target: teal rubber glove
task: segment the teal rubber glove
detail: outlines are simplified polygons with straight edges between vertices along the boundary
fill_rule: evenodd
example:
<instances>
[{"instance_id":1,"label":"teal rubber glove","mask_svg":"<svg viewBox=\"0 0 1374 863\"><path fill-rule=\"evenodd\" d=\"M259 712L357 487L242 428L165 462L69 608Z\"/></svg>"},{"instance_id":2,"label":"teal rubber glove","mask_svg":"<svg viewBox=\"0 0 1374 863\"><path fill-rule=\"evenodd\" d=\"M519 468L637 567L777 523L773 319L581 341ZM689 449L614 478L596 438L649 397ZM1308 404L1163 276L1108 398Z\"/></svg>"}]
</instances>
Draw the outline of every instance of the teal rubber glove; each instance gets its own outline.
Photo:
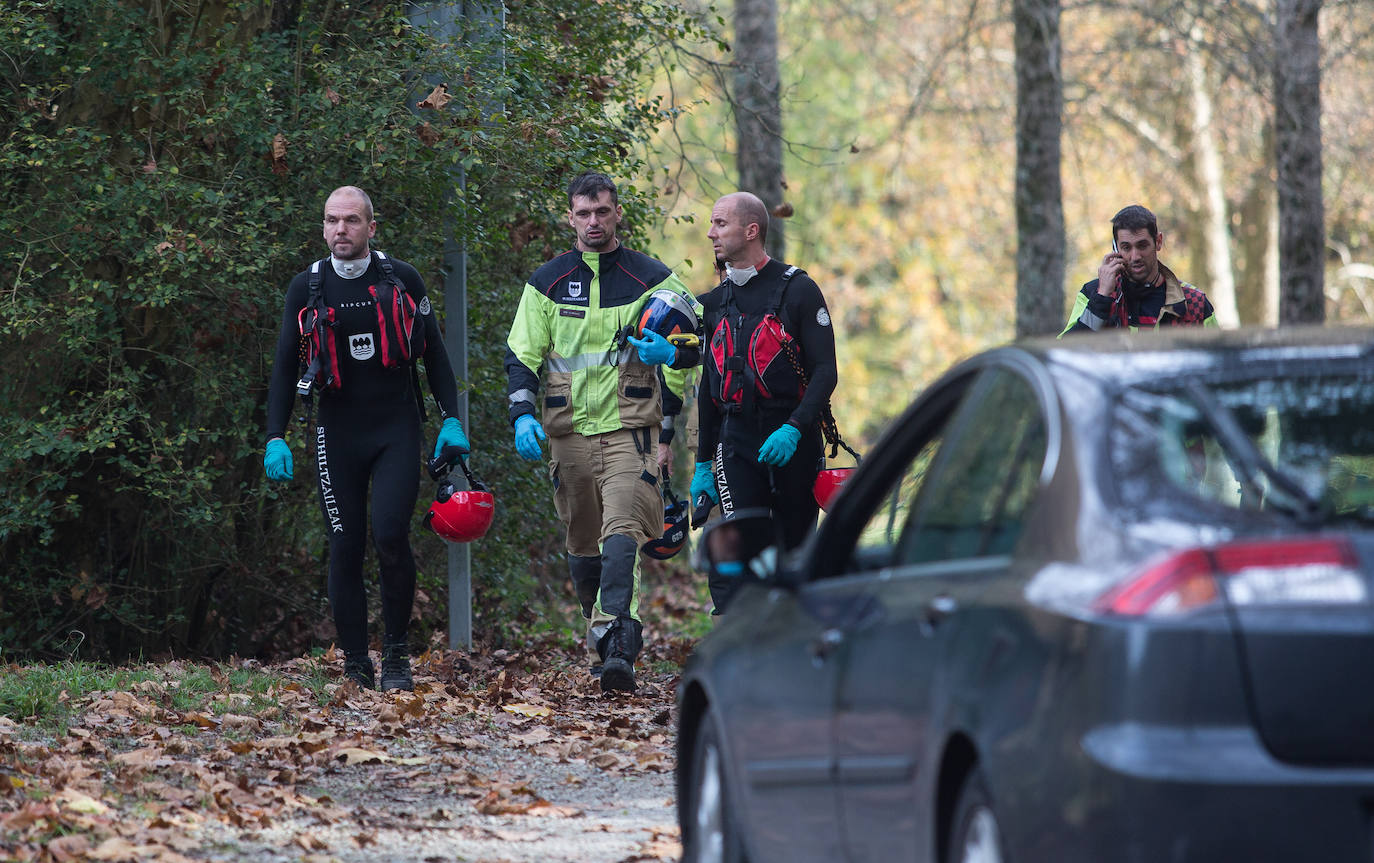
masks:
<instances>
[{"instance_id":1,"label":"teal rubber glove","mask_svg":"<svg viewBox=\"0 0 1374 863\"><path fill-rule=\"evenodd\" d=\"M758 461L763 464L779 467L785 465L794 454L801 437L801 432L796 426L786 423L776 430L765 440L758 453Z\"/></svg>"},{"instance_id":2,"label":"teal rubber glove","mask_svg":"<svg viewBox=\"0 0 1374 863\"><path fill-rule=\"evenodd\" d=\"M465 450L470 450L470 445L458 418L454 417L448 417L443 422L438 433L434 450L434 457L438 458L445 446L457 446ZM467 457L466 452L461 456L465 461Z\"/></svg>"},{"instance_id":3,"label":"teal rubber glove","mask_svg":"<svg viewBox=\"0 0 1374 863\"><path fill-rule=\"evenodd\" d=\"M702 493L706 493L714 503L719 504L720 499L711 462L697 462L690 486L690 496L693 501L697 501Z\"/></svg>"},{"instance_id":4,"label":"teal rubber glove","mask_svg":"<svg viewBox=\"0 0 1374 863\"><path fill-rule=\"evenodd\" d=\"M522 458L532 461L541 460L542 454L540 443L548 438L541 424L530 414L523 414L516 419L514 426L516 450Z\"/></svg>"},{"instance_id":5,"label":"teal rubber glove","mask_svg":"<svg viewBox=\"0 0 1374 863\"><path fill-rule=\"evenodd\" d=\"M722 561L714 564L715 572L721 576L729 578L740 577L744 571L744 565L742 561Z\"/></svg>"},{"instance_id":6,"label":"teal rubber glove","mask_svg":"<svg viewBox=\"0 0 1374 863\"><path fill-rule=\"evenodd\" d=\"M276 438L267 443L264 459L264 468L267 476L270 480L282 482L293 479L293 459L288 445L281 438Z\"/></svg>"},{"instance_id":7,"label":"teal rubber glove","mask_svg":"<svg viewBox=\"0 0 1374 863\"><path fill-rule=\"evenodd\" d=\"M676 347L670 343L660 334L652 330L646 330L643 338L629 337L627 341L638 349L639 360L648 365L665 364L671 366L676 356Z\"/></svg>"}]
</instances>

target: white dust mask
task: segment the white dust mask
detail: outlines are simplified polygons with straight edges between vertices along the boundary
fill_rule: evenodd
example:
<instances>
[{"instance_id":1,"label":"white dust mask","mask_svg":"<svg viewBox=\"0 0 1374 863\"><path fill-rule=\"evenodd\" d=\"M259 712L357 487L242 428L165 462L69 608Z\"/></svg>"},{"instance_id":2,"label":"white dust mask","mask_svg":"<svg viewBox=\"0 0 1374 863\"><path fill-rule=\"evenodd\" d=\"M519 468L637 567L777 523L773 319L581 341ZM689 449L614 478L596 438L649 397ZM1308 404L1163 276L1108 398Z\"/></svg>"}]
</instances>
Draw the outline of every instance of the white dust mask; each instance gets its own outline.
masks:
<instances>
[{"instance_id":1,"label":"white dust mask","mask_svg":"<svg viewBox=\"0 0 1374 863\"><path fill-rule=\"evenodd\" d=\"M362 276L367 270L370 264L371 259L370 255L356 260L343 260L331 255L331 262L336 273L344 279L355 279Z\"/></svg>"},{"instance_id":2,"label":"white dust mask","mask_svg":"<svg viewBox=\"0 0 1374 863\"><path fill-rule=\"evenodd\" d=\"M757 270L753 265L746 268L736 268L727 264L727 276L736 286L742 286L757 274Z\"/></svg>"}]
</instances>

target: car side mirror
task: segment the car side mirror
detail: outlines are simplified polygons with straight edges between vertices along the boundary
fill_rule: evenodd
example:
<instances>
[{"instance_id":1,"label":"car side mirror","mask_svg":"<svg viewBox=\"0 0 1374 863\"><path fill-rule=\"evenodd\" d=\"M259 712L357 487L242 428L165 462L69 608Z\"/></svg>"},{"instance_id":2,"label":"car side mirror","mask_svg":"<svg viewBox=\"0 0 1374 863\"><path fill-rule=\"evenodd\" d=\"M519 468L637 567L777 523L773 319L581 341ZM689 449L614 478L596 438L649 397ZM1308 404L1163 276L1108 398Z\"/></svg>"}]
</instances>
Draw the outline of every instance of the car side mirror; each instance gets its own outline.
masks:
<instances>
[{"instance_id":1,"label":"car side mirror","mask_svg":"<svg viewBox=\"0 0 1374 863\"><path fill-rule=\"evenodd\" d=\"M759 581L772 581L778 572L778 546L775 524L770 510L763 508L751 508L734 512L705 526L702 538L706 558L712 575L724 577L744 577Z\"/></svg>"}]
</instances>

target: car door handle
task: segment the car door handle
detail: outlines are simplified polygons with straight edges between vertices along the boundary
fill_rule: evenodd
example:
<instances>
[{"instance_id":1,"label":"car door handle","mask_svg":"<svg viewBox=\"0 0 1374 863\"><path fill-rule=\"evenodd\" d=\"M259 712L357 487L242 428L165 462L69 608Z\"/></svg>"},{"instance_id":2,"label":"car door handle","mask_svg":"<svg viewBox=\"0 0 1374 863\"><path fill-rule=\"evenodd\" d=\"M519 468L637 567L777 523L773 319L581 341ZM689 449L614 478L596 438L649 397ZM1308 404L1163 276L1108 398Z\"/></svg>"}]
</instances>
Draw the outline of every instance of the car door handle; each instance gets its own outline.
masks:
<instances>
[{"instance_id":1,"label":"car door handle","mask_svg":"<svg viewBox=\"0 0 1374 863\"><path fill-rule=\"evenodd\" d=\"M815 665L819 667L844 641L844 635L842 631L836 628L831 628L825 630L810 643L809 652Z\"/></svg>"},{"instance_id":2,"label":"car door handle","mask_svg":"<svg viewBox=\"0 0 1374 863\"><path fill-rule=\"evenodd\" d=\"M956 612L958 608L958 603L953 597L946 594L940 594L930 599L925 608L925 623L930 627L934 627Z\"/></svg>"}]
</instances>

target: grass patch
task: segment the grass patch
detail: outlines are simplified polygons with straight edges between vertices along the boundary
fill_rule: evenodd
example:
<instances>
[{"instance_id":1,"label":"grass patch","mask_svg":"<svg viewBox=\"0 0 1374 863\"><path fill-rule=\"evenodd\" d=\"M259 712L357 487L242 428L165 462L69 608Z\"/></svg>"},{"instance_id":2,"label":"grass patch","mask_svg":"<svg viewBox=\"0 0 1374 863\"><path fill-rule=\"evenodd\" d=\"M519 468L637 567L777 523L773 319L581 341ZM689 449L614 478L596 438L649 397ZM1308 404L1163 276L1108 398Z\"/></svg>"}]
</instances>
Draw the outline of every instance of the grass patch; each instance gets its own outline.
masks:
<instances>
[{"instance_id":1,"label":"grass patch","mask_svg":"<svg viewBox=\"0 0 1374 863\"><path fill-rule=\"evenodd\" d=\"M185 673L169 682L168 687L171 708L183 712L205 708L212 695L219 692L223 686L207 666L188 666Z\"/></svg>"},{"instance_id":2,"label":"grass patch","mask_svg":"<svg viewBox=\"0 0 1374 863\"><path fill-rule=\"evenodd\" d=\"M693 641L700 640L712 631L716 623L716 619L710 612L713 606L706 577L695 580L693 587L696 598L695 607L702 610L698 613L687 615L678 621L678 629L683 636Z\"/></svg>"},{"instance_id":3,"label":"grass patch","mask_svg":"<svg viewBox=\"0 0 1374 863\"><path fill-rule=\"evenodd\" d=\"M167 682L170 707L181 712L195 711L212 715L235 714L260 715L277 713L278 701L277 692L288 682L288 678L278 673L257 668L229 667L221 665L206 666L183 666L184 673ZM304 684L316 693L322 692L323 673L317 681L314 676Z\"/></svg>"},{"instance_id":4,"label":"grass patch","mask_svg":"<svg viewBox=\"0 0 1374 863\"><path fill-rule=\"evenodd\" d=\"M313 699L316 705L321 707L330 702L332 697L327 688L328 685L338 683L339 679L324 660L323 651L313 652L306 662L298 663L293 672L287 676L276 677L255 691L254 695L260 695L273 704L276 704L276 694L268 692L274 687L278 689L288 685L308 693ZM245 674L261 673L240 669Z\"/></svg>"},{"instance_id":5,"label":"grass patch","mask_svg":"<svg viewBox=\"0 0 1374 863\"><path fill-rule=\"evenodd\" d=\"M73 712L72 703L81 701L89 692L106 690L129 689L141 682L155 679L155 674L149 669L111 667L85 662L69 661L60 663L28 666L10 666L0 678L0 714L16 721L31 721L43 726L64 730Z\"/></svg>"},{"instance_id":6,"label":"grass patch","mask_svg":"<svg viewBox=\"0 0 1374 863\"><path fill-rule=\"evenodd\" d=\"M213 715L232 713L257 715L277 707L275 691L287 681L282 675L260 669L176 663L160 666L111 666L75 661L8 667L0 677L0 716L35 725L41 732L64 734L76 711L81 709L88 695L98 692L129 691L180 713L197 712ZM324 676L322 672L304 683L320 697Z\"/></svg>"}]
</instances>

